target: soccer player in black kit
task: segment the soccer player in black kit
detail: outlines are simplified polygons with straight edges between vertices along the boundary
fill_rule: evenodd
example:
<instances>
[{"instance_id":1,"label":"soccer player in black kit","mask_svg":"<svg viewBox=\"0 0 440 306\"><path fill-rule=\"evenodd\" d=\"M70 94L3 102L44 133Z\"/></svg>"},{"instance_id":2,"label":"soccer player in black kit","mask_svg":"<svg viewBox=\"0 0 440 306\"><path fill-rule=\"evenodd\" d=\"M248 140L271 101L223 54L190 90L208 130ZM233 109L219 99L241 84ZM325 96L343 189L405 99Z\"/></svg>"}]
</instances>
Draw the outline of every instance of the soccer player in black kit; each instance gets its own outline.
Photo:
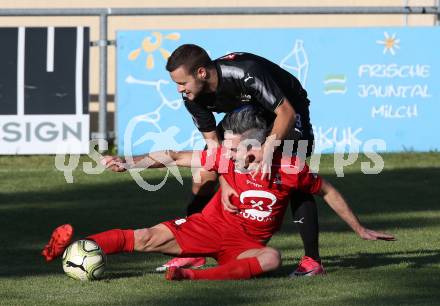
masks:
<instances>
[{"instance_id":1,"label":"soccer player in black kit","mask_svg":"<svg viewBox=\"0 0 440 306\"><path fill-rule=\"evenodd\" d=\"M217 127L213 113L228 113L248 106L259 107L271 124L271 132L262 148L263 154L259 169L254 173L270 180L271 161L274 150L280 150L291 140L290 153L306 156L312 154L314 137L309 115L309 101L306 92L295 77L274 63L262 57L244 52L232 53L215 60L211 59L205 50L197 45L185 44L176 49L169 58L166 67L184 99L185 106L192 116L194 122L209 146L219 144L224 138L220 123ZM291 208L304 245L305 253L292 276L311 276L325 273L319 256L318 237L319 233L317 209L313 196L297 191L291 195ZM201 182L193 183L193 196L187 210L188 215L201 211L215 193L217 176L211 172L203 172L201 176ZM235 214L234 207L229 201L230 197L238 195L220 176L220 184L222 191L222 201L225 209ZM203 259L185 259L177 258L162 266L199 266L203 264Z\"/></svg>"}]
</instances>

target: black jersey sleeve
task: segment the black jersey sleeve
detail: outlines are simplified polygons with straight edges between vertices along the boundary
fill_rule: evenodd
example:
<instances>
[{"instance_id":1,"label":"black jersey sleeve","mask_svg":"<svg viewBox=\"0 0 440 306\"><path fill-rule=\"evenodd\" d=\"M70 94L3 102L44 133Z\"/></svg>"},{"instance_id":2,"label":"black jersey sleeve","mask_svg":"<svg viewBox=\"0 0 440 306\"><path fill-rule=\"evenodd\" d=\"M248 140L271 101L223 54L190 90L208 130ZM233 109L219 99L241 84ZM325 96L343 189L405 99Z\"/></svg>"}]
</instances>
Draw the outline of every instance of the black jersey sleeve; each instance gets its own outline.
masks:
<instances>
[{"instance_id":1,"label":"black jersey sleeve","mask_svg":"<svg viewBox=\"0 0 440 306\"><path fill-rule=\"evenodd\" d=\"M216 130L216 121L213 113L204 107L200 105L196 102L185 99L184 101L184 105L191 115L194 123L200 132L210 132Z\"/></svg>"},{"instance_id":2,"label":"black jersey sleeve","mask_svg":"<svg viewBox=\"0 0 440 306\"><path fill-rule=\"evenodd\" d=\"M270 73L257 65L253 67L253 68L246 72L243 81L246 91L262 105L266 109L272 112L279 106L285 97L285 95L277 84L274 80Z\"/></svg>"}]
</instances>

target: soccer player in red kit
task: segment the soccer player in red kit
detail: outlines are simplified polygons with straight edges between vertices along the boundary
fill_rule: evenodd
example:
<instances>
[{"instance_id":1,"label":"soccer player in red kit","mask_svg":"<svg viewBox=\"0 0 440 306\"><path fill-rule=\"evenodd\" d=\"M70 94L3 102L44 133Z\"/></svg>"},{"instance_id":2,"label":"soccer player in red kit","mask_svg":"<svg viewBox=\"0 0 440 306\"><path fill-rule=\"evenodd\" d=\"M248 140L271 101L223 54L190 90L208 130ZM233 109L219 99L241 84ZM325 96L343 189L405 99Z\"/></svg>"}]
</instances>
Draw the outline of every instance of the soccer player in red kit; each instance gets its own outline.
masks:
<instances>
[{"instance_id":1,"label":"soccer player in red kit","mask_svg":"<svg viewBox=\"0 0 440 306\"><path fill-rule=\"evenodd\" d=\"M241 107L251 106L260 108L270 127L260 153L263 157L260 163L260 171L254 171L263 177L270 175L272 152L272 148L287 140L294 145L283 147L292 154L296 154L304 158L310 156L313 150L314 138L309 109L310 103L307 92L296 77L273 62L260 56L245 52L234 52L213 60L202 47L192 44L183 44L173 51L167 61L166 68L181 94L186 108L191 115L195 125L209 146L222 143L224 132L221 122L217 124L214 113L230 113ZM295 192L291 198L291 209L294 219L300 221L295 223L303 243L304 255L291 276L317 275L325 273L319 254L319 228L317 206L313 196L309 193ZM201 171L197 181L193 181L191 199L187 208L187 215L201 211L215 193L218 177L222 192L222 202L226 209L235 209L229 199L235 192L221 176L217 176L215 172ZM204 263L204 258L174 258L157 269L187 265L198 266Z\"/></svg>"},{"instance_id":2,"label":"soccer player in red kit","mask_svg":"<svg viewBox=\"0 0 440 306\"><path fill-rule=\"evenodd\" d=\"M259 176L253 176L253 172L259 165L258 155L259 146L267 135L267 131L260 129L249 129L241 134L226 134L224 146L203 151L184 151L180 152L168 151L154 152L134 159L129 166L123 158L108 156L103 159L103 163L113 171L125 171L128 167L145 168L157 168L172 165L188 167L200 167L221 174L236 191L239 196L231 199L237 210L236 214L225 210L221 202L221 189L217 192L201 213L197 213L185 218L164 222L153 227L135 230L112 230L87 237L97 243L106 254L137 251L144 252L160 252L165 254L184 257L193 256L207 256L215 258L219 265L215 267L201 270L169 267L165 275L168 280L180 280L185 279L200 280L247 279L278 268L282 264L279 251L265 245L271 237L280 227L292 192L299 191L321 195L331 207L361 238L369 240L385 239L392 240L393 236L364 228L338 191L321 177L310 172L308 166L296 157L284 156L278 150L274 155L270 178L264 179ZM71 235L72 229L67 226L56 229L50 242L42 252L48 261L60 255L68 243L66 236ZM240 120L241 111L230 115Z\"/></svg>"}]
</instances>

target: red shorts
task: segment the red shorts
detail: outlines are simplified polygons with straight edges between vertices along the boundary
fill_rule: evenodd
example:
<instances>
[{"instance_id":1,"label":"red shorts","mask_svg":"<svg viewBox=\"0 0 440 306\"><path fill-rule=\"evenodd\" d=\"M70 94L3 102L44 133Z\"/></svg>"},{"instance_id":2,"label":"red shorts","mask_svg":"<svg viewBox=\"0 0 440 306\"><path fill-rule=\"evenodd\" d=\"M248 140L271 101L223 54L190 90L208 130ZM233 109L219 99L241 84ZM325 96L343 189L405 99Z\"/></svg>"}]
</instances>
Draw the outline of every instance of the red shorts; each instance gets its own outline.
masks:
<instances>
[{"instance_id":1,"label":"red shorts","mask_svg":"<svg viewBox=\"0 0 440 306\"><path fill-rule=\"evenodd\" d=\"M237 227L228 226L228 223L219 223L218 220L212 220L201 213L197 213L185 218L173 220L161 223L170 229L174 235L177 242L182 250L181 257L190 257L207 256L216 259L220 265L236 259L242 253L250 249L260 249L265 247L265 245L249 236Z\"/></svg>"}]
</instances>

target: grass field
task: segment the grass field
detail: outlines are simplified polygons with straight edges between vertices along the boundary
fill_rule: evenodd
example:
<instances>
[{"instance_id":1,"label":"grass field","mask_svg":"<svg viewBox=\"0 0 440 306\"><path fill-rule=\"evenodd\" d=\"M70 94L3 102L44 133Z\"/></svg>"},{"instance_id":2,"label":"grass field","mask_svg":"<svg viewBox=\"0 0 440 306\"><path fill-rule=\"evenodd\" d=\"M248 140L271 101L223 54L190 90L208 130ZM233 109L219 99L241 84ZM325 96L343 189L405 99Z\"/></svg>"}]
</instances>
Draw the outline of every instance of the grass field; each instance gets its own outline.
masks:
<instances>
[{"instance_id":1,"label":"grass field","mask_svg":"<svg viewBox=\"0 0 440 306\"><path fill-rule=\"evenodd\" d=\"M364 224L372 228L393 233L399 238L397 242L363 241L353 234L348 228L323 202L319 200L321 255L328 274L323 277L293 279L287 278L304 252L289 211L282 230L273 239L269 245L282 250L283 266L276 272L261 278L247 281L197 282L169 282L164 280L162 274L153 273L154 268L168 258L160 254L109 255L106 279L94 282L80 282L72 280L63 274L59 260L49 264L45 263L39 253L54 227L63 223L74 224L77 238L111 228L132 228L148 226L183 214L190 187L189 171L183 171L184 187L173 178L169 178L165 187L156 192L147 192L138 187L128 173L121 174L106 172L99 175L86 175L80 169L74 172L74 184L66 184L62 173L54 168L54 157L0 157L0 305L116 305L309 305L440 305L440 153L384 154L385 170L378 175L365 175L360 170L360 161L345 169L345 177L337 179L332 168L332 156L324 156L319 172L342 191ZM144 177L151 183L161 181L165 171L144 171Z\"/></svg>"}]
</instances>

